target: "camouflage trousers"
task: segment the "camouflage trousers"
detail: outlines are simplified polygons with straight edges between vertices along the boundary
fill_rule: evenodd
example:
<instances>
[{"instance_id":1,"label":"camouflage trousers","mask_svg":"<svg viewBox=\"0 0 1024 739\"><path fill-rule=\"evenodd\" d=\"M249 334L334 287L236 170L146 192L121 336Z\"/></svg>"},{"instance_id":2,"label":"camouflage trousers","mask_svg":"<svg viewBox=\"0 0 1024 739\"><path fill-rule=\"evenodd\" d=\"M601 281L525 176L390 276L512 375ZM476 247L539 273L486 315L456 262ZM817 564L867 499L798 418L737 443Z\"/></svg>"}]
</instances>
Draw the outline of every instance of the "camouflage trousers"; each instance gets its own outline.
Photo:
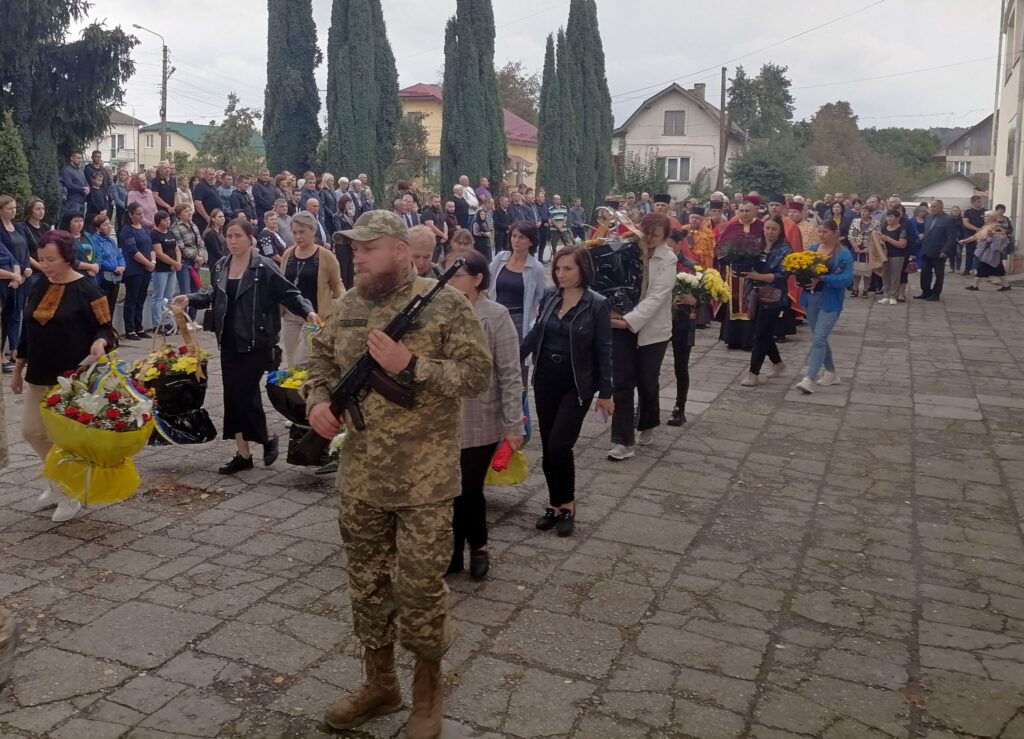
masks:
<instances>
[{"instance_id":1,"label":"camouflage trousers","mask_svg":"<svg viewBox=\"0 0 1024 739\"><path fill-rule=\"evenodd\" d=\"M342 494L340 498L339 525L347 557L355 634L364 646L376 649L395 643L396 629L400 643L415 654L426 659L440 660L450 645L454 634L454 625L448 613L448 588L443 578L451 559L452 543L452 501L400 508L384 509Z\"/></svg>"}]
</instances>

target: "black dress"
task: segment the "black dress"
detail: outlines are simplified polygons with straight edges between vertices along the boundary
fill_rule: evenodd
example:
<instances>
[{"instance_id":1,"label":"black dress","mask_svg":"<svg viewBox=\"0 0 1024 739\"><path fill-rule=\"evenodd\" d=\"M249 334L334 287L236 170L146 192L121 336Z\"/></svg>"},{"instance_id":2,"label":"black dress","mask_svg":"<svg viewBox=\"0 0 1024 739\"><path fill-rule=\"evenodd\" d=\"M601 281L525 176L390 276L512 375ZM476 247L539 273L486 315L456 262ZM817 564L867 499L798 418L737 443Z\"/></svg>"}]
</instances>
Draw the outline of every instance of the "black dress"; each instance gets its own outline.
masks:
<instances>
[{"instance_id":1,"label":"black dress","mask_svg":"<svg viewBox=\"0 0 1024 739\"><path fill-rule=\"evenodd\" d=\"M241 434L244 440L265 445L269 439L260 386L264 373L269 369L270 357L264 351L238 352L234 329L235 302L240 279L227 279L227 307L221 339L221 364L224 381L224 411L223 436L225 440L234 439L237 434Z\"/></svg>"}]
</instances>

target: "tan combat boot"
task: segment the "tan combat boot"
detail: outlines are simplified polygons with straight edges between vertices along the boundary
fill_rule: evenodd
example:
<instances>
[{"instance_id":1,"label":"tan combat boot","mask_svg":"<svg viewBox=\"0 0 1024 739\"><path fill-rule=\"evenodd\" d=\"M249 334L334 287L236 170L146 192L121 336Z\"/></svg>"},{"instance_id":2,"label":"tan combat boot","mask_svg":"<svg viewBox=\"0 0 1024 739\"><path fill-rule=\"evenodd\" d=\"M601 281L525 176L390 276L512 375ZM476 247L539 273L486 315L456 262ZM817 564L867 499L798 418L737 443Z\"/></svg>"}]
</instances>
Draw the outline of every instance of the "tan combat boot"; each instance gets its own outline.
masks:
<instances>
[{"instance_id":1,"label":"tan combat boot","mask_svg":"<svg viewBox=\"0 0 1024 739\"><path fill-rule=\"evenodd\" d=\"M416 657L413 679L413 706L406 728L407 739L436 739L440 737L442 726L442 701L443 691L441 667L440 661L433 661Z\"/></svg>"},{"instance_id":2,"label":"tan combat boot","mask_svg":"<svg viewBox=\"0 0 1024 739\"><path fill-rule=\"evenodd\" d=\"M395 670L393 645L375 650L367 647L364 652L364 665L366 680L356 691L342 698L325 713L324 721L333 729L342 730L356 727L375 717L395 712L402 707L402 698Z\"/></svg>"}]
</instances>

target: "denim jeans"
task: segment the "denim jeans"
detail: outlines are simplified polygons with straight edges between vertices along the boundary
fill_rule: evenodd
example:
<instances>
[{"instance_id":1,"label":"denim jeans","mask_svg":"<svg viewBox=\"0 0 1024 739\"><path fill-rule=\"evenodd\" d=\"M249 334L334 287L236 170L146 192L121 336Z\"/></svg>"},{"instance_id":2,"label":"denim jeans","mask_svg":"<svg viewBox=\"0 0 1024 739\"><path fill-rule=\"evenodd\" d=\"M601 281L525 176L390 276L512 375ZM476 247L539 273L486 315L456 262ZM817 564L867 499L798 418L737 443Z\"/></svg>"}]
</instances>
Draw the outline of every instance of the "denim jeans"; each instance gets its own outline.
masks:
<instances>
[{"instance_id":1,"label":"denim jeans","mask_svg":"<svg viewBox=\"0 0 1024 739\"><path fill-rule=\"evenodd\" d=\"M163 312L169 308L170 301L174 297L177 284L176 272L163 272L153 271L152 276L152 282L150 310L154 329L161 327L161 319Z\"/></svg>"},{"instance_id":2,"label":"denim jeans","mask_svg":"<svg viewBox=\"0 0 1024 739\"><path fill-rule=\"evenodd\" d=\"M823 298L820 293L813 293L809 295L806 316L812 331L812 344L807 364L806 377L815 378L823 367L826 371L835 372L835 367L832 352L828 339L830 334L841 315L841 311L830 312L821 310Z\"/></svg>"}]
</instances>

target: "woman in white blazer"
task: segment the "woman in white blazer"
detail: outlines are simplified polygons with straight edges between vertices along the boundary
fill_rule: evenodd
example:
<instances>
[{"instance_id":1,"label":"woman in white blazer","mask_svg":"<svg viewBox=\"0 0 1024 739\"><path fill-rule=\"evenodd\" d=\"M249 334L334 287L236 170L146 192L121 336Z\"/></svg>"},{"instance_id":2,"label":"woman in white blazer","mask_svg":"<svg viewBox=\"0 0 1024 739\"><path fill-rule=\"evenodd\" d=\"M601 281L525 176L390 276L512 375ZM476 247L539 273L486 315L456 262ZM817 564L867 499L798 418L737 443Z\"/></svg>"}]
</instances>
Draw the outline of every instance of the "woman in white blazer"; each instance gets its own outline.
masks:
<instances>
[{"instance_id":1,"label":"woman in white blazer","mask_svg":"<svg viewBox=\"0 0 1024 739\"><path fill-rule=\"evenodd\" d=\"M644 277L640 302L623 317L612 317L613 351L613 398L615 406L611 434L612 447L608 455L609 459L621 461L634 456L634 444L648 445L653 442L655 428L660 425L659 378L661 367L672 332L672 295L677 269L677 258L666 242L672 224L666 215L651 212L641 220L640 227L643 237L641 245L644 262ZM638 403L634 403L634 391L638 397Z\"/></svg>"}]
</instances>

